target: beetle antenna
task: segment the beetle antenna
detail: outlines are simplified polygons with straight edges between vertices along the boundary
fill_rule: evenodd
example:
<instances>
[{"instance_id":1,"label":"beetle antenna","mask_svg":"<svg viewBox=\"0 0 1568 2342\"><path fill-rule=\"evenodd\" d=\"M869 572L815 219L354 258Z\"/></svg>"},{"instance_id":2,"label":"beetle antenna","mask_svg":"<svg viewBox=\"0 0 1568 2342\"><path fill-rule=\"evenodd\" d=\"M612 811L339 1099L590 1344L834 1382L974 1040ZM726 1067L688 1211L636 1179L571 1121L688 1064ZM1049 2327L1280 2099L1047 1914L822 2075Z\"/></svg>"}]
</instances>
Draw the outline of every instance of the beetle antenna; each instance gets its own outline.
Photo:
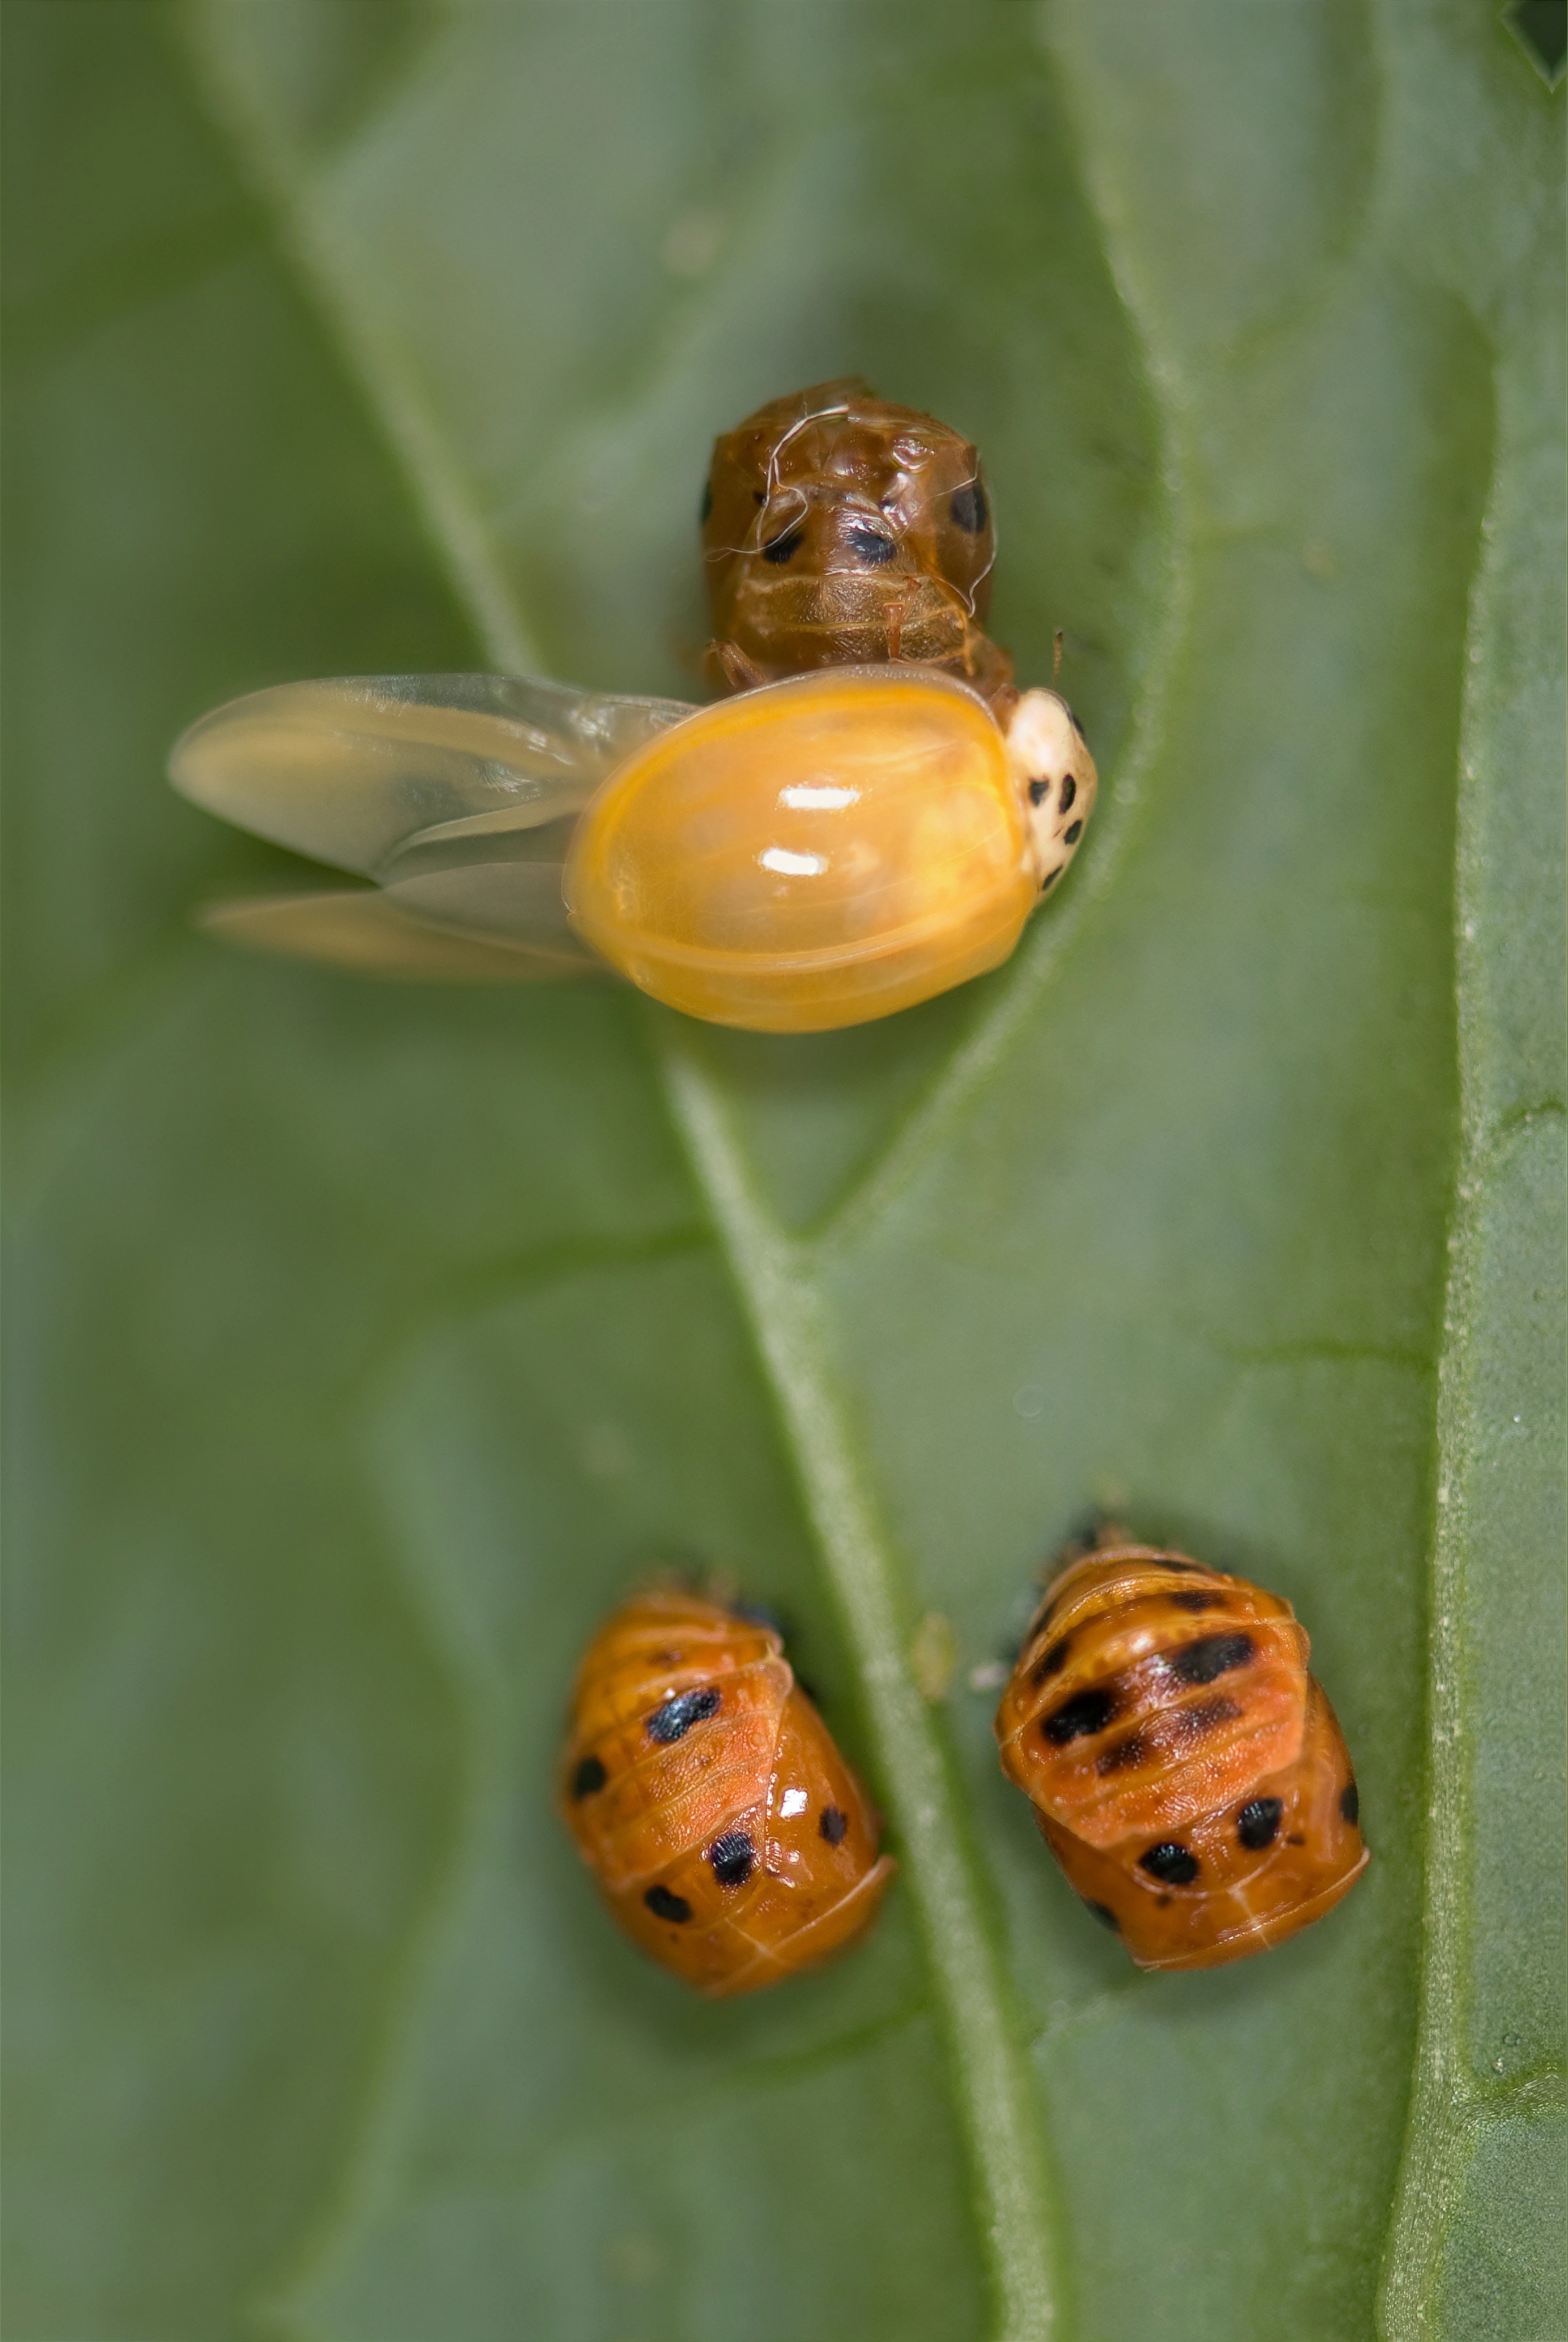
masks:
<instances>
[{"instance_id":1,"label":"beetle antenna","mask_svg":"<svg viewBox=\"0 0 1568 2342\"><path fill-rule=\"evenodd\" d=\"M1054 630L1054 646L1053 688L1058 680L1063 658L1064 642L1064 630L1059 627Z\"/></svg>"}]
</instances>

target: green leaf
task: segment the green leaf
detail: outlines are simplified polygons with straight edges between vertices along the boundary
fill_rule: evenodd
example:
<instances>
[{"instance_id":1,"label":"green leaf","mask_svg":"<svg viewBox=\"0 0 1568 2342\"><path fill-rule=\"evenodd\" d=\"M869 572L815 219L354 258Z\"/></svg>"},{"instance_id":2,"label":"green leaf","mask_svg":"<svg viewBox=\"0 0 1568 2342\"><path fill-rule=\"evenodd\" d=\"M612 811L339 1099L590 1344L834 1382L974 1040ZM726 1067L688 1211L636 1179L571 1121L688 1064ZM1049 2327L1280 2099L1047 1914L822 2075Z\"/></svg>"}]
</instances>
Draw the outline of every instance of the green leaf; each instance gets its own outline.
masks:
<instances>
[{"instance_id":1,"label":"green leaf","mask_svg":"<svg viewBox=\"0 0 1568 2342\"><path fill-rule=\"evenodd\" d=\"M1563 2127L1563 108L1500 11L1453 1L404 5L336 0L203 6L175 22L141 0L17 0L7 9L13 1347L9 2329L21 2342L1546 2342L1566 2313L1553 2252ZM1107 797L1064 894L1005 971L909 1016L841 1036L715 1035L606 991L514 996L355 986L223 955L188 930L190 906L286 859L205 820L164 790L167 741L234 691L306 673L525 665L620 689L688 688L701 635L692 508L714 431L788 385L862 369L984 448L1004 528L997 634L1028 678L1049 675L1054 629ZM1081 1912L1002 1779L971 1674L1008 1647L1036 1572L1088 1507L1237 1566L1292 1598L1355 1754L1375 1859L1321 1928L1244 1967L1193 1977L1135 1974ZM549 1810L548 1771L574 1654L593 1623L657 1557L729 1565L792 1623L792 1642L847 1746L867 1767L902 1862L876 1936L842 1965L755 2002L714 2008L644 1965L611 1933ZM945 1701L923 1697L910 1646L929 1613L950 1621L960 1655Z\"/></svg>"}]
</instances>

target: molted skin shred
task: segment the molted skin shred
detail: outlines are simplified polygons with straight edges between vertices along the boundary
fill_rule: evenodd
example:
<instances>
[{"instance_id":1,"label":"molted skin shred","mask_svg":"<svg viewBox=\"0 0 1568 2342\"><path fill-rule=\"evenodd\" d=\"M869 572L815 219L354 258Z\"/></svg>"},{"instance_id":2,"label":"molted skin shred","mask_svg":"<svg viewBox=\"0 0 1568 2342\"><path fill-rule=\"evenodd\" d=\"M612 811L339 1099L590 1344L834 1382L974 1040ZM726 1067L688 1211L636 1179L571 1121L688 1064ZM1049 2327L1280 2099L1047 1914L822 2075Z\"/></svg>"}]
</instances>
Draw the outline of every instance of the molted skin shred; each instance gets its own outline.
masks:
<instances>
[{"instance_id":1,"label":"molted skin shred","mask_svg":"<svg viewBox=\"0 0 1568 2342\"><path fill-rule=\"evenodd\" d=\"M1012 661L984 634L995 541L980 459L974 446L931 415L881 401L863 379L853 377L821 385L771 401L715 443L704 505L704 546L714 638L708 660L709 681L717 689L735 689L833 665L904 660L937 666L999 703L1011 699Z\"/></svg>"},{"instance_id":2,"label":"molted skin shred","mask_svg":"<svg viewBox=\"0 0 1568 2342\"><path fill-rule=\"evenodd\" d=\"M1370 1857L1361 1837L1352 1766L1329 1702L1307 1667L1308 1640L1287 1603L1243 1580L1159 1548L1115 1545L1084 1556L1055 1580L1034 1622L995 1717L1003 1770L1032 1799L1038 1825L1076 1891L1115 1929L1140 1967L1206 1968L1269 1947L1317 1919L1346 1893Z\"/></svg>"},{"instance_id":3,"label":"molted skin shred","mask_svg":"<svg viewBox=\"0 0 1568 2342\"><path fill-rule=\"evenodd\" d=\"M879 1819L809 1699L795 1684L776 1631L686 1592L654 1590L635 1597L602 1626L582 1661L560 1772L559 1809L620 1926L645 1952L713 1999L755 1991L830 1957L869 1927L895 1866L876 1853Z\"/></svg>"},{"instance_id":4,"label":"molted skin shred","mask_svg":"<svg viewBox=\"0 0 1568 2342\"><path fill-rule=\"evenodd\" d=\"M632 756L593 797L573 843L564 885L574 927L599 954L655 998L707 1021L779 1032L826 1029L889 1015L996 966L1011 953L1038 894L1033 839L1001 730L978 696L934 671L885 666L829 671L745 693L697 714Z\"/></svg>"}]
</instances>

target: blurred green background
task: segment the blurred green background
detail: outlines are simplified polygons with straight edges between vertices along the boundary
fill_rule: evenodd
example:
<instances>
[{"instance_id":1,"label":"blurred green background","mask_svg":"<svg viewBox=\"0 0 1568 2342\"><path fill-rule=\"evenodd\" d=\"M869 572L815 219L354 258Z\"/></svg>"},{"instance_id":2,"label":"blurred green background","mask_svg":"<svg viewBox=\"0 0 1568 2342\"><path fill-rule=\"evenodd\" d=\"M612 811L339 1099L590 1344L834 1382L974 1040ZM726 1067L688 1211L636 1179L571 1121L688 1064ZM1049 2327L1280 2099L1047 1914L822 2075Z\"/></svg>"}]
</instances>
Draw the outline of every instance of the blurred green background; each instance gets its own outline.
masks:
<instances>
[{"instance_id":1,"label":"blurred green background","mask_svg":"<svg viewBox=\"0 0 1568 2342\"><path fill-rule=\"evenodd\" d=\"M1565 2317L1557 2254L1562 2158L1562 88L1483 0L5 0L9 1146L8 2333L15 2342L1548 2342ZM701 636L694 515L710 439L763 397L861 369L983 446L1003 533L994 628L1026 680L1064 634L1105 790L1078 865L1006 970L888 1025L806 1042L704 1033L608 990L501 994L355 984L227 955L192 931L205 897L300 869L196 814L162 780L169 742L233 694L305 674L526 666L619 690L686 690ZM1087 1923L997 1770L973 1673L1009 1646L1036 1571L1094 1506L1287 1595L1347 1729L1375 1861L1322 1929L1205 1976L1156 1978ZM727 1566L784 1616L904 1866L871 1944L753 2005L709 2008L615 1939L548 1809L564 1687L598 1616L661 1556ZM923 1704L906 1646L932 1611L959 1658L947 1697Z\"/></svg>"}]
</instances>

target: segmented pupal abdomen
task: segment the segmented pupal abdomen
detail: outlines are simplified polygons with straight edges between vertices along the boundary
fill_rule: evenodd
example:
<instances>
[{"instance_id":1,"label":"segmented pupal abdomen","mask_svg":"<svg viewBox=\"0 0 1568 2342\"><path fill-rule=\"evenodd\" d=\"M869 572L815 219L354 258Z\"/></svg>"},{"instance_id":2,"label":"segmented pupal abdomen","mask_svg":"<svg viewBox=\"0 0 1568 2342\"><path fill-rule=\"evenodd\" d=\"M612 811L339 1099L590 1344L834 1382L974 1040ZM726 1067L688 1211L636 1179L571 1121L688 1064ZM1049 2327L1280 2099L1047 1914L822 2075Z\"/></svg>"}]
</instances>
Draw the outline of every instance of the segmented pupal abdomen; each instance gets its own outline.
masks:
<instances>
[{"instance_id":1,"label":"segmented pupal abdomen","mask_svg":"<svg viewBox=\"0 0 1568 2342\"><path fill-rule=\"evenodd\" d=\"M686 1592L656 1589L636 1596L601 1627L582 1662L560 1773L559 1808L619 1925L650 1955L712 1998L755 1990L830 1957L869 1926L894 1865L877 1856L878 1817L807 1696L796 1686L774 1629Z\"/></svg>"},{"instance_id":2,"label":"segmented pupal abdomen","mask_svg":"<svg viewBox=\"0 0 1568 2342\"><path fill-rule=\"evenodd\" d=\"M1033 1623L995 1718L1003 1770L1031 1797L1040 1827L1075 1888L1122 1937L1134 1958L1147 1967L1205 1967L1267 1947L1309 1924L1340 1898L1369 1859L1358 1828L1358 1797L1344 1744L1326 1697L1307 1669L1308 1640L1284 1600L1174 1552L1123 1545L1085 1555L1057 1579Z\"/></svg>"},{"instance_id":3,"label":"segmented pupal abdomen","mask_svg":"<svg viewBox=\"0 0 1568 2342\"><path fill-rule=\"evenodd\" d=\"M760 683L834 665L906 660L941 666L993 698L1011 684L1012 662L985 635L995 536L978 451L959 434L930 415L879 399L863 379L844 378L774 399L716 441L703 509L703 543L714 629L710 679L722 689Z\"/></svg>"}]
</instances>

